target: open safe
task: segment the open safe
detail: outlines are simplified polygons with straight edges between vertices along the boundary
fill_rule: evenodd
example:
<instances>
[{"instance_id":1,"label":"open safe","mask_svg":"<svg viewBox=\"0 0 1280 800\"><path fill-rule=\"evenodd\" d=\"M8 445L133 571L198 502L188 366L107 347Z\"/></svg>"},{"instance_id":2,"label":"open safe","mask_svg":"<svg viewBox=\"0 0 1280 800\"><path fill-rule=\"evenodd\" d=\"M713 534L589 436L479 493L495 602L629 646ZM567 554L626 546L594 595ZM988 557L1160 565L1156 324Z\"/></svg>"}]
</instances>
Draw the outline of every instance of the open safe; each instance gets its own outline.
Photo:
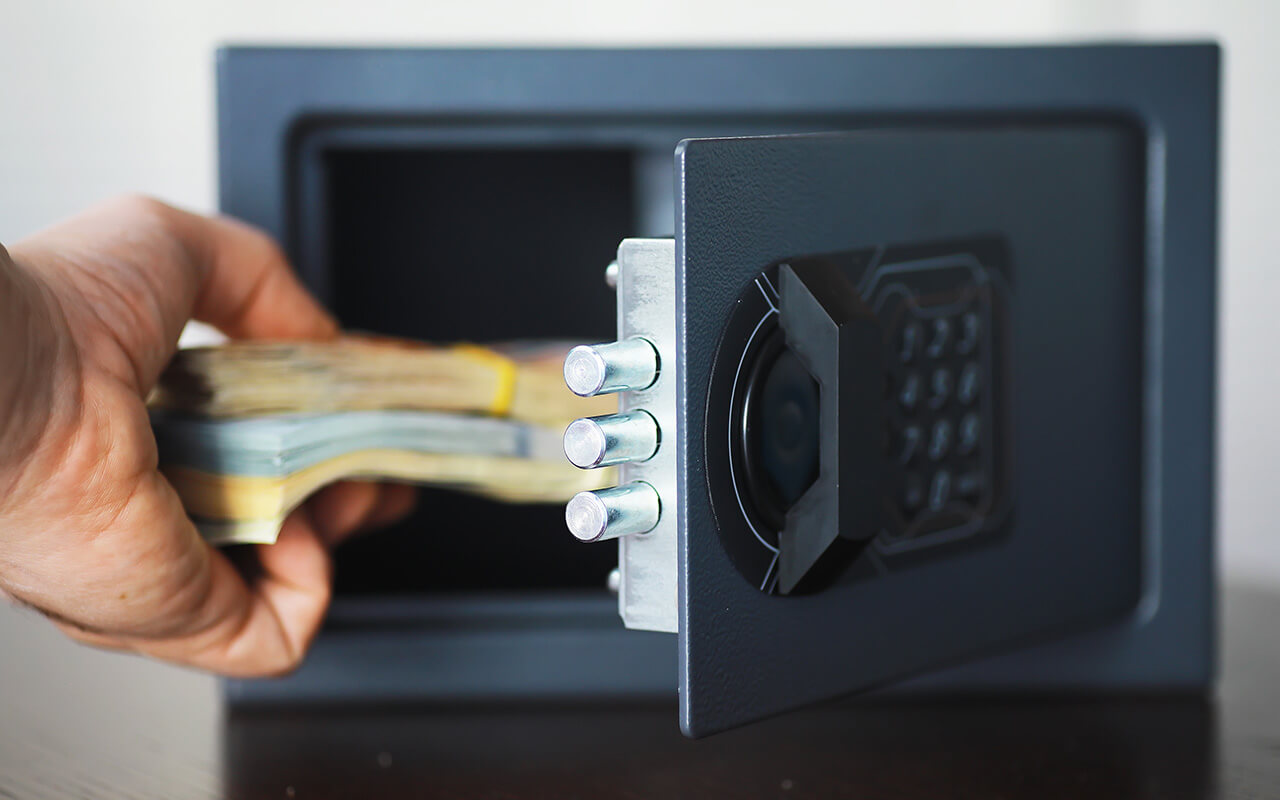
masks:
<instances>
[{"instance_id":1,"label":"open safe","mask_svg":"<svg viewBox=\"0 0 1280 800\"><path fill-rule=\"evenodd\" d=\"M1210 44L971 48L540 50L223 49L218 66L220 206L282 241L304 280L348 327L436 341L561 338L589 344L566 369L590 391L618 390L624 417L583 423L617 454L638 429L653 446L621 467L623 485L562 506L509 506L427 490L410 520L341 546L332 614L305 665L285 680L229 682L232 703L590 701L679 696L681 727L695 737L852 691L1197 691L1210 687L1214 670L1214 400L1219 49Z\"/></svg>"}]
</instances>

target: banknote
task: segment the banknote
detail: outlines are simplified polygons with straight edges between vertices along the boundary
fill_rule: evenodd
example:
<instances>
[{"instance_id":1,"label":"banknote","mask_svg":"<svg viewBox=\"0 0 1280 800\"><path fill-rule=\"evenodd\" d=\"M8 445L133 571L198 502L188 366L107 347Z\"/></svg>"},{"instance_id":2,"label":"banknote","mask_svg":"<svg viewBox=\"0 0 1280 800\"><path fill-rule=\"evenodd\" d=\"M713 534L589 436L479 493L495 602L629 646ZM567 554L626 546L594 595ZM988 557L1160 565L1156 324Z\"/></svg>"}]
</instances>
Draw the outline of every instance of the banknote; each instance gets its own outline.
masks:
<instances>
[{"instance_id":1,"label":"banknote","mask_svg":"<svg viewBox=\"0 0 1280 800\"><path fill-rule=\"evenodd\" d=\"M437 345L368 335L350 335L330 342L244 341L180 350L167 368L149 402L153 408L204 417L223 418L270 414L395 409L481 414L556 425L578 416L608 412L615 403L609 396L586 399L570 394L563 382L562 361L570 345L557 342L516 342L482 347L470 344Z\"/></svg>"},{"instance_id":2,"label":"banknote","mask_svg":"<svg viewBox=\"0 0 1280 800\"><path fill-rule=\"evenodd\" d=\"M272 415L243 418L210 419L159 411L152 413L152 424L162 462L193 468L207 473L258 476L282 476L358 450L404 450L427 453L485 455L553 462L563 461L562 429L487 416L394 410Z\"/></svg>"},{"instance_id":3,"label":"banknote","mask_svg":"<svg viewBox=\"0 0 1280 800\"><path fill-rule=\"evenodd\" d=\"M556 342L523 342L484 347L468 344L439 345L362 335L350 335L328 342L234 342L180 351L165 371L149 403L161 468L205 538L217 543L274 542L283 518L319 488L342 479L387 480L440 487L511 503L563 503L578 492L610 485L610 470L579 471L564 458L561 439L565 425L577 417L608 413L617 408L612 397L579 398L563 385L562 361L570 345Z\"/></svg>"},{"instance_id":4,"label":"banknote","mask_svg":"<svg viewBox=\"0 0 1280 800\"><path fill-rule=\"evenodd\" d=\"M612 468L583 472L564 462L540 462L517 458L419 453L397 450L367 450L347 454L282 477L221 475L179 466L162 466L162 471L181 496L186 509L205 538L217 544L274 542L284 517L317 489L340 479L379 479L449 488L509 503L563 503L579 491L598 489L617 481Z\"/></svg>"}]
</instances>

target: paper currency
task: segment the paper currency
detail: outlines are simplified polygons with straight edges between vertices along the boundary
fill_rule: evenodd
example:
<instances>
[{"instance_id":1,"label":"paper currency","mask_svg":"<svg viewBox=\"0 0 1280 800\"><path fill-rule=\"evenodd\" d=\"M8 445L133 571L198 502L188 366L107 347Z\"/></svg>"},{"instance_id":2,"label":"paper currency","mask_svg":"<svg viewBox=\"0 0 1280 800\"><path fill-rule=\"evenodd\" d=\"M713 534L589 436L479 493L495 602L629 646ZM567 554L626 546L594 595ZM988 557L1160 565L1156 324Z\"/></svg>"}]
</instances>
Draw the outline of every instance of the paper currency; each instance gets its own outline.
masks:
<instances>
[{"instance_id":1,"label":"paper currency","mask_svg":"<svg viewBox=\"0 0 1280 800\"><path fill-rule=\"evenodd\" d=\"M406 450L426 453L484 455L553 462L563 457L561 432L548 427L483 416L393 410L281 415L219 419L199 418L163 412L153 413L152 420L162 463L178 463L207 473L279 477L358 450Z\"/></svg>"},{"instance_id":2,"label":"paper currency","mask_svg":"<svg viewBox=\"0 0 1280 800\"><path fill-rule=\"evenodd\" d=\"M392 480L446 487L506 502L564 502L576 492L609 484L609 470L579 471L565 460L560 442L563 429L574 417L614 411L613 399L576 397L563 386L561 362L569 346L553 343L508 345L491 350L468 345L439 346L362 336L323 343L289 342L240 342L181 351L164 374L150 404L162 469L205 538L216 543L273 543L284 517L317 489L340 479Z\"/></svg>"},{"instance_id":3,"label":"paper currency","mask_svg":"<svg viewBox=\"0 0 1280 800\"><path fill-rule=\"evenodd\" d=\"M608 397L585 399L574 396L563 386L562 359L569 346L561 343L516 343L484 348L469 344L441 346L368 335L354 335L330 342L238 342L179 351L164 374L150 402L154 408L213 418L286 413L394 409L474 413L553 425L586 413L607 413L612 402Z\"/></svg>"},{"instance_id":4,"label":"paper currency","mask_svg":"<svg viewBox=\"0 0 1280 800\"><path fill-rule=\"evenodd\" d=\"M285 517L315 490L340 479L362 478L390 480L451 488L514 503L563 503L579 491L601 488L613 481L612 470L579 471L569 465L502 457L417 453L401 450L365 450L347 454L282 477L219 475L179 466L161 467L204 537L214 543L273 543Z\"/></svg>"}]
</instances>

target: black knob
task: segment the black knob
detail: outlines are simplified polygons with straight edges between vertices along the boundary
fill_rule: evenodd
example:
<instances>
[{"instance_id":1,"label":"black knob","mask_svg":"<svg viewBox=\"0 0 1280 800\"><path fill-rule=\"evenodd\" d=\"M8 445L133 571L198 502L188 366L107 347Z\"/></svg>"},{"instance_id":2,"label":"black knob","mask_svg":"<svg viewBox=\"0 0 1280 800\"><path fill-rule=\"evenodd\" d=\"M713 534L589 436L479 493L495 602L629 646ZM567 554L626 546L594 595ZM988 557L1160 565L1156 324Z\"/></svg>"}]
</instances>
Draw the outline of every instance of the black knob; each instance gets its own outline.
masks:
<instances>
[{"instance_id":1,"label":"black knob","mask_svg":"<svg viewBox=\"0 0 1280 800\"><path fill-rule=\"evenodd\" d=\"M824 561L857 552L880 531L884 486L883 456L885 376L883 333L878 319L861 298L855 286L837 265L817 257L779 266L779 316L787 347L818 385L818 477L786 512L785 525L779 533L778 587L784 594L793 591L807 576L824 572Z\"/></svg>"}]
</instances>

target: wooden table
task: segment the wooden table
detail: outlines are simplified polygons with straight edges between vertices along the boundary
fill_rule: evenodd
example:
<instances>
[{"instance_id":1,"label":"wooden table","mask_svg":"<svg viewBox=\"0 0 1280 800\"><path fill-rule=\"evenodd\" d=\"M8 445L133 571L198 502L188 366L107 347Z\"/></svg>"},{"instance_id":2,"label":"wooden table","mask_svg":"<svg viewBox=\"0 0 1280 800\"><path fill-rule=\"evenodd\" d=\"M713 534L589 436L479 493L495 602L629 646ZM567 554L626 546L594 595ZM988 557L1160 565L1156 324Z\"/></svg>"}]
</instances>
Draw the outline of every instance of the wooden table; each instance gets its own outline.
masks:
<instances>
[{"instance_id":1,"label":"wooden table","mask_svg":"<svg viewBox=\"0 0 1280 800\"><path fill-rule=\"evenodd\" d=\"M46 632L32 634L42 645L15 652L13 631L0 630L0 798L353 798L778 798L1122 798L1280 797L1280 591L1233 586L1226 592L1222 678L1216 699L1173 696L863 700L798 713L697 742L686 741L677 733L675 704L568 708L351 709L222 715L215 687L207 680L132 659L94 654L79 665L80 651L61 650L51 659ZM19 627L35 631L34 619Z\"/></svg>"}]
</instances>

